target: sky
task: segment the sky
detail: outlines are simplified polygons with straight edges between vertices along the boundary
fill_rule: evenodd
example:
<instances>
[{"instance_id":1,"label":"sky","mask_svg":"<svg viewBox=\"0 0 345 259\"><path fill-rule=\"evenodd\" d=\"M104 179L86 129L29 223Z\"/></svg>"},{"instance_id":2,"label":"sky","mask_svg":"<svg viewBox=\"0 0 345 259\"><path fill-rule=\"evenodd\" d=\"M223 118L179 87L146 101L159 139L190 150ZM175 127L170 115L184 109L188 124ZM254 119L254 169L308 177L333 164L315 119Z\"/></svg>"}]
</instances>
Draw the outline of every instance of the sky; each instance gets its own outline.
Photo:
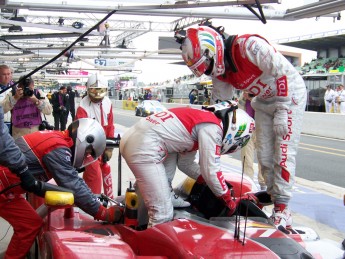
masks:
<instances>
[{"instance_id":1,"label":"sky","mask_svg":"<svg viewBox=\"0 0 345 259\"><path fill-rule=\"evenodd\" d=\"M327 17L316 20L315 18L298 20L299 21L278 21L268 20L266 24L264 24L258 20L247 21L245 20L231 20L211 19L214 26L225 26L225 31L229 34L240 34L253 33L261 35L270 41L285 38L336 30L344 30L345 34L345 13L342 12L344 18L339 21L333 21L333 18ZM142 74L137 74L138 80L145 83L160 82L167 80L176 78L184 75L191 74L190 70L185 65L169 65L168 61L154 60L144 60L142 61L137 61L135 65L135 70L141 70ZM133 40L133 44L136 48L143 49L158 49L158 36L174 36L171 34L162 34L148 33ZM289 0L290 1L283 0L283 5L278 5L279 8L284 9L298 6L315 1ZM307 62L316 56L316 53L310 54L310 51L308 51L305 58Z\"/></svg>"}]
</instances>

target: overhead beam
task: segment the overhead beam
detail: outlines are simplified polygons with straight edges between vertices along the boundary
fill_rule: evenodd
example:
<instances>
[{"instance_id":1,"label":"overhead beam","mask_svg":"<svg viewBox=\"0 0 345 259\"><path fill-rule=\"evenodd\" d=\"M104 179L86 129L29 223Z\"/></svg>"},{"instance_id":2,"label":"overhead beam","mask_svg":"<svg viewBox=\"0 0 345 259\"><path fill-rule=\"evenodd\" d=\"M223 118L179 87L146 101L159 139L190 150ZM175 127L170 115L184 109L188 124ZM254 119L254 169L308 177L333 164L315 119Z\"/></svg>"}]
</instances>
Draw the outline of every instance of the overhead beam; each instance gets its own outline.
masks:
<instances>
[{"instance_id":1,"label":"overhead beam","mask_svg":"<svg viewBox=\"0 0 345 259\"><path fill-rule=\"evenodd\" d=\"M317 17L326 15L344 10L345 10L345 1L343 0L322 0L324 1L320 1L310 4L306 5L296 8L288 9L285 16L284 15L285 19L290 20L296 20L300 19Z\"/></svg>"},{"instance_id":2,"label":"overhead beam","mask_svg":"<svg viewBox=\"0 0 345 259\"><path fill-rule=\"evenodd\" d=\"M4 6L8 8L20 9L39 10L49 10L59 12L80 12L103 13L108 13L114 10L121 14L125 12L136 11L141 12L145 10L159 10L172 9L193 8L206 7L238 5L252 5L256 4L256 0L248 0L226 1L214 1L210 0L204 1L199 1L191 3L188 3L188 1L178 1L174 4L142 5L130 5L126 6L122 4L116 3L113 1L90 1L86 0L82 1L83 4L76 5L66 1L62 1L51 0L43 5L41 1L39 2L32 1L14 0L8 0ZM281 3L281 0L261 0L260 4L277 3Z\"/></svg>"}]
</instances>

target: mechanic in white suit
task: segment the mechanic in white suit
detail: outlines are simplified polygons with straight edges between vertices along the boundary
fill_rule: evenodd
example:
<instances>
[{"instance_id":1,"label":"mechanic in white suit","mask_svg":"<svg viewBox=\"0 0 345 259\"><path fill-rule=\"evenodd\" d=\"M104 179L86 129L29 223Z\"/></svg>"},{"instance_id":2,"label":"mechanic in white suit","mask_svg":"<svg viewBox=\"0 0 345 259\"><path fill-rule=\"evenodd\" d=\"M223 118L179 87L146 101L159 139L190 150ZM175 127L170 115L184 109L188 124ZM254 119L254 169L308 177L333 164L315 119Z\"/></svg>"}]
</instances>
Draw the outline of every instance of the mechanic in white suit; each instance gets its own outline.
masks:
<instances>
[{"instance_id":1,"label":"mechanic in white suit","mask_svg":"<svg viewBox=\"0 0 345 259\"><path fill-rule=\"evenodd\" d=\"M234 89L245 90L254 95L252 106L255 110L256 132L258 149L257 150L258 157L267 186L267 190L274 202L274 209L271 217L276 226L289 227L292 222L291 214L288 207L289 202L292 195L291 191L295 180L296 157L306 103L307 92L303 79L289 61L263 38L258 35L234 35L228 36L221 32L220 27L216 28L211 25L202 25L196 28L189 28L185 34L177 32L174 37L181 43L182 56L186 64L195 75L199 77L204 74L211 76L213 80L213 86L212 97L213 101L231 99Z\"/></svg>"},{"instance_id":2,"label":"mechanic in white suit","mask_svg":"<svg viewBox=\"0 0 345 259\"><path fill-rule=\"evenodd\" d=\"M334 100L338 103L337 104L340 114L345 114L345 92L344 87L343 85L339 85L338 87L339 89L336 94L336 100Z\"/></svg>"},{"instance_id":3,"label":"mechanic in white suit","mask_svg":"<svg viewBox=\"0 0 345 259\"><path fill-rule=\"evenodd\" d=\"M332 112L331 110L333 105L335 104L333 103L334 99L335 92L331 87L331 85L327 85L327 88L324 95L325 108L325 112L328 113Z\"/></svg>"},{"instance_id":4,"label":"mechanic in white suit","mask_svg":"<svg viewBox=\"0 0 345 259\"><path fill-rule=\"evenodd\" d=\"M105 132L106 138L114 138L115 131L113 111L111 101L107 95L108 89L108 82L105 77L99 74L94 74L88 77L87 85L87 95L80 101L80 105L77 109L75 119L86 118L92 118L99 122L102 126ZM111 171L110 166L107 162L112 158L112 149L109 148L105 150L101 157L93 163L85 167L85 171L83 174L83 178L94 194L100 194L102 190L102 181L103 183L103 189L105 194L110 198L114 198L113 192Z\"/></svg>"},{"instance_id":5,"label":"mechanic in white suit","mask_svg":"<svg viewBox=\"0 0 345 259\"><path fill-rule=\"evenodd\" d=\"M170 184L173 177L169 168L176 168L176 154L183 154L179 159L183 159L184 168L183 172L200 183L205 182L216 196L223 201L225 206L229 209L228 215L232 215L236 209L236 202L231 198L230 190L225 182L221 168L220 155L235 152L247 143L255 126L254 120L242 110L233 111L235 107L229 101L221 103L214 107L215 112L186 107L174 108L150 116L140 120L123 135L120 145L120 151L134 175L149 215L148 227L169 221L173 219L172 193ZM199 153L199 165L194 161L197 150ZM190 162L187 167L186 158ZM166 160L173 164L167 165ZM174 159L169 159L170 155Z\"/></svg>"}]
</instances>

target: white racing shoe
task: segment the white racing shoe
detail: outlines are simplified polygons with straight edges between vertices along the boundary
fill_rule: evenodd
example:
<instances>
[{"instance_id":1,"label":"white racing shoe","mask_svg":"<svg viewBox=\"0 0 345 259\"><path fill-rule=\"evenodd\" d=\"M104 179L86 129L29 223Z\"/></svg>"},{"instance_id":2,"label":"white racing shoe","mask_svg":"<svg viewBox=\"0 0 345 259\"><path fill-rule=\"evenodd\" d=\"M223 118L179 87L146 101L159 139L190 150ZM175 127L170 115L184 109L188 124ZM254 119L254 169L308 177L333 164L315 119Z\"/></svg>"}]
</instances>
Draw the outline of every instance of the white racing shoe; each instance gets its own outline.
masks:
<instances>
[{"instance_id":1,"label":"white racing shoe","mask_svg":"<svg viewBox=\"0 0 345 259\"><path fill-rule=\"evenodd\" d=\"M286 205L282 204L276 204L272 214L271 219L274 224L277 228L278 229L283 231L284 232L283 230L291 229L292 227L292 218L290 210L288 209Z\"/></svg>"},{"instance_id":2,"label":"white racing shoe","mask_svg":"<svg viewBox=\"0 0 345 259\"><path fill-rule=\"evenodd\" d=\"M172 198L172 203L174 208L180 208L189 207L191 204L188 202L184 200L179 196L177 195L173 192L172 191L171 200Z\"/></svg>"}]
</instances>

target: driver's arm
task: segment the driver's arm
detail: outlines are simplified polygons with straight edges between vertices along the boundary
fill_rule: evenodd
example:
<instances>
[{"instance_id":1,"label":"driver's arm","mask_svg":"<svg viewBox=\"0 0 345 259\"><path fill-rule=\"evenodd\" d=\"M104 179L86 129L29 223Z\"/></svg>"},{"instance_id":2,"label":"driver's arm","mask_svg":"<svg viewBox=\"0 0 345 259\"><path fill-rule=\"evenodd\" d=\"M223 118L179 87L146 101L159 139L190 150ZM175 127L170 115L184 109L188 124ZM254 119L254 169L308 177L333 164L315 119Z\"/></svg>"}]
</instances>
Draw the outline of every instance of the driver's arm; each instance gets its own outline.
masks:
<instances>
[{"instance_id":1,"label":"driver's arm","mask_svg":"<svg viewBox=\"0 0 345 259\"><path fill-rule=\"evenodd\" d=\"M212 123L204 123L196 126L196 130L198 139L199 149L199 156L200 172L209 187L215 195L215 196L220 197L228 191L228 188L226 184L222 173L220 161L220 155L222 143L222 138L223 132L221 128L217 125Z\"/></svg>"}]
</instances>

